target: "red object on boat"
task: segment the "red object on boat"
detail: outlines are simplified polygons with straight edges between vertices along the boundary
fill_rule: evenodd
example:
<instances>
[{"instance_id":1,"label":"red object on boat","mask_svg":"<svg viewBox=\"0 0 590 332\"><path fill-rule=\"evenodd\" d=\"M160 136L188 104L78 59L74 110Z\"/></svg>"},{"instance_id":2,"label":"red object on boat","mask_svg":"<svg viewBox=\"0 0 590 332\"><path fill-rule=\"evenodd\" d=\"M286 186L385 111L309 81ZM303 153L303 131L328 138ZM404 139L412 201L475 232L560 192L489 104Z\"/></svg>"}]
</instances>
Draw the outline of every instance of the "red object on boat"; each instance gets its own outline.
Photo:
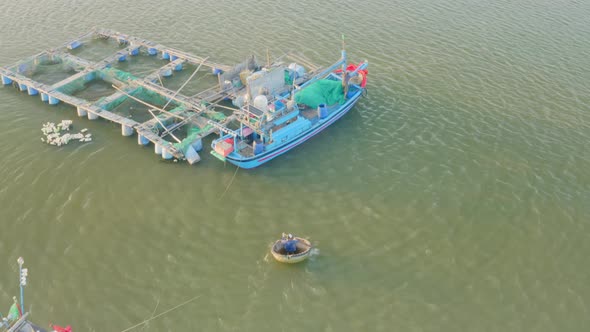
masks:
<instances>
[{"instance_id":1,"label":"red object on boat","mask_svg":"<svg viewBox=\"0 0 590 332\"><path fill-rule=\"evenodd\" d=\"M234 149L233 145L226 141L222 141L215 144L215 152L216 152L224 157L225 157L231 153Z\"/></svg>"},{"instance_id":2,"label":"red object on boat","mask_svg":"<svg viewBox=\"0 0 590 332\"><path fill-rule=\"evenodd\" d=\"M362 74L362 78L361 87L364 88L365 88L367 82L368 70L366 69L362 69L364 70L359 70L358 73ZM358 68L362 63L357 66L358 65L352 64L348 65L346 69L347 72L352 72ZM339 69L334 72L336 73L341 73L343 69Z\"/></svg>"},{"instance_id":3,"label":"red object on boat","mask_svg":"<svg viewBox=\"0 0 590 332\"><path fill-rule=\"evenodd\" d=\"M51 325L51 327L54 331L55 332L72 332L72 330L71 326L62 327L57 325Z\"/></svg>"}]
</instances>

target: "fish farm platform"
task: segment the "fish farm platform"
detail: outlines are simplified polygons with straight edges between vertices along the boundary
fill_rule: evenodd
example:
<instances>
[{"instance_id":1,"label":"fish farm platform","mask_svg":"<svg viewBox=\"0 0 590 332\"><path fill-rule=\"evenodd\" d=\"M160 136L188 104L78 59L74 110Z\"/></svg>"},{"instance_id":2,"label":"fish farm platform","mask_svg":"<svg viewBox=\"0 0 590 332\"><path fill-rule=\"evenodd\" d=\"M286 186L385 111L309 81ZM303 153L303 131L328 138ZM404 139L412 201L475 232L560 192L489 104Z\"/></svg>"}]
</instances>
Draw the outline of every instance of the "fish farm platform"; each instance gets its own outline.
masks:
<instances>
[{"instance_id":1,"label":"fish farm platform","mask_svg":"<svg viewBox=\"0 0 590 332\"><path fill-rule=\"evenodd\" d=\"M154 151L165 159L187 160L191 165L201 160L197 152L203 148L202 138L212 133L216 133L234 119L230 101L244 93L245 87L239 83L241 72L257 68L255 57L250 57L237 65L229 66L210 61L208 57L201 57L140 38L105 29L97 28L60 46L19 61L12 65L0 68L0 77L3 85L11 85L31 96L39 96L41 101L53 106L62 103L75 107L78 115L93 120L101 118L120 125L123 136L137 135L138 145L154 144ZM131 70L135 60L140 58L154 65L150 72L136 73ZM194 76L200 84L200 90L189 94L180 92ZM172 77L178 75L177 80L183 78L181 87L171 85ZM192 67L196 68L187 80L182 76L190 72ZM93 87L101 93L88 93ZM199 72L203 66L208 70L204 73ZM302 63L308 60L298 58Z\"/></svg>"}]
</instances>

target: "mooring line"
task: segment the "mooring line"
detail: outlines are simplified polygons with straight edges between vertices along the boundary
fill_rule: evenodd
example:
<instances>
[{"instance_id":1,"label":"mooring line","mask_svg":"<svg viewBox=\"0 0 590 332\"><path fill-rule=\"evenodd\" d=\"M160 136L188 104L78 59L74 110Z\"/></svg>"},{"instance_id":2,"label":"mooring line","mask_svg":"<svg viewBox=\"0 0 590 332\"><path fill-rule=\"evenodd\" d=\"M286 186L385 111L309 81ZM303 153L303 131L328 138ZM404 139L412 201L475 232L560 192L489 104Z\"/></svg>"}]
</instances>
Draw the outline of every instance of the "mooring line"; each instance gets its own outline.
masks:
<instances>
[{"instance_id":1,"label":"mooring line","mask_svg":"<svg viewBox=\"0 0 590 332\"><path fill-rule=\"evenodd\" d=\"M159 295L157 302L157 303L151 315L150 314L150 319L153 318L156 312L160 302L160 297ZM145 327L149 326L147 324L147 322L145 326L144 324L144 329L141 330L146 330Z\"/></svg>"},{"instance_id":2,"label":"mooring line","mask_svg":"<svg viewBox=\"0 0 590 332\"><path fill-rule=\"evenodd\" d=\"M239 168L241 167L237 166L236 165L236 170L233 175L231 179L229 184L228 185L225 190L219 198L219 200L221 200L227 192L232 184L237 173Z\"/></svg>"},{"instance_id":3,"label":"mooring line","mask_svg":"<svg viewBox=\"0 0 590 332\"><path fill-rule=\"evenodd\" d=\"M133 326L121 331L121 332L125 332L129 331L146 323L161 316L170 312L191 302L192 302L201 297L201 295L198 295L189 300L182 303L157 315L152 317L137 324Z\"/></svg>"}]
</instances>

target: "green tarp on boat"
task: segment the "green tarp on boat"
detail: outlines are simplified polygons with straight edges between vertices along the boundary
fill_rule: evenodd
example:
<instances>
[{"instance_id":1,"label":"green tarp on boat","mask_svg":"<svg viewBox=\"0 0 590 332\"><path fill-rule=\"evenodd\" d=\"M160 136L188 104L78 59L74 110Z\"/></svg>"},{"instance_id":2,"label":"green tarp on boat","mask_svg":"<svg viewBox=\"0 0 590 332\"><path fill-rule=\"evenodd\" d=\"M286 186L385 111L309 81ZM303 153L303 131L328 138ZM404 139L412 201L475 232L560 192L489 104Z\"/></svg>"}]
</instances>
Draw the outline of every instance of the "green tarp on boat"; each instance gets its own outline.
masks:
<instances>
[{"instance_id":1,"label":"green tarp on boat","mask_svg":"<svg viewBox=\"0 0 590 332\"><path fill-rule=\"evenodd\" d=\"M341 81L323 79L313 83L295 94L295 101L299 104L304 104L312 108L317 108L320 104L331 105L344 103L345 99Z\"/></svg>"}]
</instances>

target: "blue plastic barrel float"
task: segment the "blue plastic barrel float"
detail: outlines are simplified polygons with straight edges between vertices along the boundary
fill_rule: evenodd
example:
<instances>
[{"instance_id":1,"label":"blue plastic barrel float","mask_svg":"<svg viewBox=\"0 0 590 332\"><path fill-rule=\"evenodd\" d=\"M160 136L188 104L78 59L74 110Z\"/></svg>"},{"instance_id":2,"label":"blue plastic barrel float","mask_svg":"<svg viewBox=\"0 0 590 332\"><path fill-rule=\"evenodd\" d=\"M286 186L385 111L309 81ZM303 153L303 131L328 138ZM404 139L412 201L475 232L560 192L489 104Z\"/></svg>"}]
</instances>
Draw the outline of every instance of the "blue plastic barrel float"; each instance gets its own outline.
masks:
<instances>
[{"instance_id":1,"label":"blue plastic barrel float","mask_svg":"<svg viewBox=\"0 0 590 332\"><path fill-rule=\"evenodd\" d=\"M96 72L91 72L87 74L86 74L84 78L84 79L86 82L93 81L96 77Z\"/></svg>"},{"instance_id":2,"label":"blue plastic barrel float","mask_svg":"<svg viewBox=\"0 0 590 332\"><path fill-rule=\"evenodd\" d=\"M41 100L44 102L48 102L49 98L49 95L45 93L41 93Z\"/></svg>"},{"instance_id":3,"label":"blue plastic barrel float","mask_svg":"<svg viewBox=\"0 0 590 332\"><path fill-rule=\"evenodd\" d=\"M82 44L81 42L76 40L72 42L67 45L67 48L71 50L75 49L81 46Z\"/></svg>"},{"instance_id":4,"label":"blue plastic barrel float","mask_svg":"<svg viewBox=\"0 0 590 332\"><path fill-rule=\"evenodd\" d=\"M19 90L22 91L27 91L27 86L25 84L19 83L18 86L19 86Z\"/></svg>"},{"instance_id":5,"label":"blue plastic barrel float","mask_svg":"<svg viewBox=\"0 0 590 332\"><path fill-rule=\"evenodd\" d=\"M125 54L121 55L120 55L118 59L119 62L123 62L126 61L127 55Z\"/></svg>"},{"instance_id":6,"label":"blue plastic barrel float","mask_svg":"<svg viewBox=\"0 0 590 332\"><path fill-rule=\"evenodd\" d=\"M162 51L162 58L165 60L169 60L170 58L170 54L164 51L163 53Z\"/></svg>"},{"instance_id":7,"label":"blue plastic barrel float","mask_svg":"<svg viewBox=\"0 0 590 332\"><path fill-rule=\"evenodd\" d=\"M35 96L33 95L38 95L38 90L31 86L29 86L27 87L28 95Z\"/></svg>"},{"instance_id":8,"label":"blue plastic barrel float","mask_svg":"<svg viewBox=\"0 0 590 332\"><path fill-rule=\"evenodd\" d=\"M161 75L164 77L170 77L172 75L172 71L171 69L167 69L163 71L162 70Z\"/></svg>"},{"instance_id":9,"label":"blue plastic barrel float","mask_svg":"<svg viewBox=\"0 0 590 332\"><path fill-rule=\"evenodd\" d=\"M321 119L323 119L327 117L328 115L328 109L325 104L319 104L318 107L318 114Z\"/></svg>"},{"instance_id":10,"label":"blue plastic barrel float","mask_svg":"<svg viewBox=\"0 0 590 332\"><path fill-rule=\"evenodd\" d=\"M212 73L217 76L218 75L223 73L223 71L221 69L213 67L212 69Z\"/></svg>"},{"instance_id":11,"label":"blue plastic barrel float","mask_svg":"<svg viewBox=\"0 0 590 332\"><path fill-rule=\"evenodd\" d=\"M139 55L139 49L140 51L139 47L132 49L130 53L132 56L136 56Z\"/></svg>"},{"instance_id":12,"label":"blue plastic barrel float","mask_svg":"<svg viewBox=\"0 0 590 332\"><path fill-rule=\"evenodd\" d=\"M174 68L175 71L181 71L183 68L183 64L181 63L179 64L177 64Z\"/></svg>"},{"instance_id":13,"label":"blue plastic barrel float","mask_svg":"<svg viewBox=\"0 0 590 332\"><path fill-rule=\"evenodd\" d=\"M48 101L50 105L57 105L59 103L59 99L55 97L51 96L50 95Z\"/></svg>"},{"instance_id":14,"label":"blue plastic barrel float","mask_svg":"<svg viewBox=\"0 0 590 332\"><path fill-rule=\"evenodd\" d=\"M152 56L155 55L157 55L158 52L156 48L148 48L148 54Z\"/></svg>"},{"instance_id":15,"label":"blue plastic barrel float","mask_svg":"<svg viewBox=\"0 0 590 332\"><path fill-rule=\"evenodd\" d=\"M8 78L10 77L2 76L2 84L4 85L8 85L12 83L12 79Z\"/></svg>"},{"instance_id":16,"label":"blue plastic barrel float","mask_svg":"<svg viewBox=\"0 0 590 332\"><path fill-rule=\"evenodd\" d=\"M171 55L170 57L170 61L174 61L174 60L178 59L178 57L174 55Z\"/></svg>"}]
</instances>

